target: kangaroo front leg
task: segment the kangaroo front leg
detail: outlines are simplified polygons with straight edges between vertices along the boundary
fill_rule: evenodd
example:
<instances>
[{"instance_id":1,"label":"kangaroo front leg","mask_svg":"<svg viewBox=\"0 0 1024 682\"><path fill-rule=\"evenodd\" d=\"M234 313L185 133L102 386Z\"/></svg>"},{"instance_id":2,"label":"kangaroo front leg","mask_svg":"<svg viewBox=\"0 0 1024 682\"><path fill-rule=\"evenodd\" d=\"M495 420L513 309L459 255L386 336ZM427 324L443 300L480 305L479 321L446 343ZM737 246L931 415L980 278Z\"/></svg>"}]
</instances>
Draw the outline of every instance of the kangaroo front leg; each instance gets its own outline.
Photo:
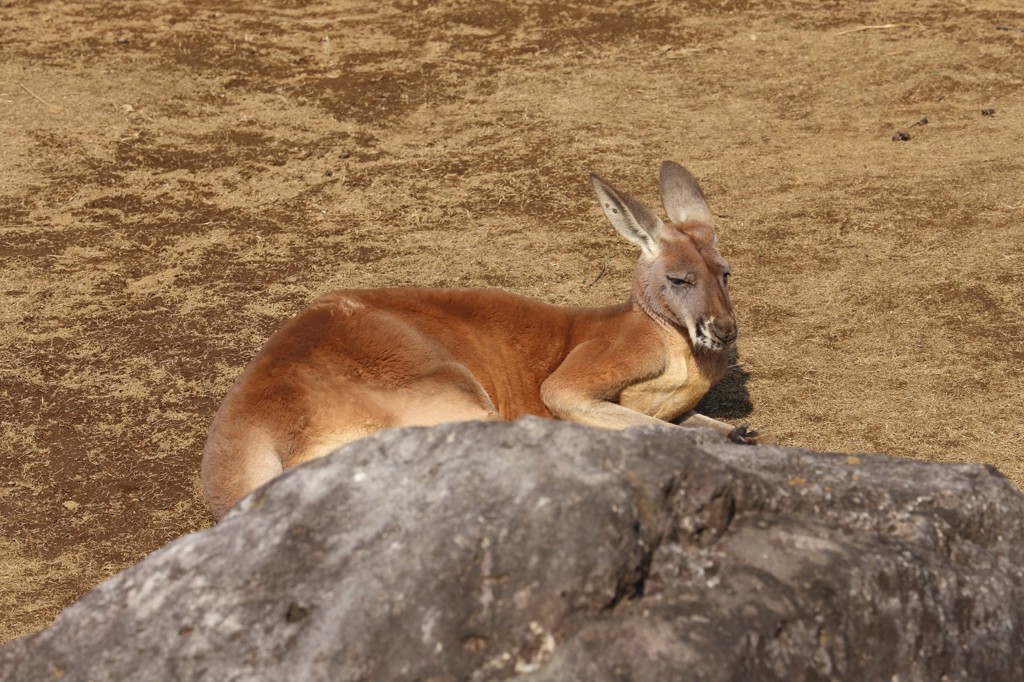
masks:
<instances>
[{"instance_id":1,"label":"kangaroo front leg","mask_svg":"<svg viewBox=\"0 0 1024 682\"><path fill-rule=\"evenodd\" d=\"M665 365L660 346L647 339L648 348L644 348L643 338L637 343L638 334L627 331L619 337L600 336L578 345L540 386L541 399L552 414L560 419L608 429L617 430L640 425L675 426L667 422L618 404L616 399L625 387L658 375Z\"/></svg>"},{"instance_id":2,"label":"kangaroo front leg","mask_svg":"<svg viewBox=\"0 0 1024 682\"><path fill-rule=\"evenodd\" d=\"M654 425L673 428L673 424L604 400L596 400L583 395L568 392L560 393L548 389L544 394L545 402L551 413L560 419L611 430L620 430L634 426L647 425Z\"/></svg>"},{"instance_id":3,"label":"kangaroo front leg","mask_svg":"<svg viewBox=\"0 0 1024 682\"><path fill-rule=\"evenodd\" d=\"M747 425L735 426L698 413L692 410L685 413L673 423L682 427L695 428L710 428L726 435L731 441L742 444L769 444L774 443L774 439L767 435L749 429Z\"/></svg>"}]
</instances>

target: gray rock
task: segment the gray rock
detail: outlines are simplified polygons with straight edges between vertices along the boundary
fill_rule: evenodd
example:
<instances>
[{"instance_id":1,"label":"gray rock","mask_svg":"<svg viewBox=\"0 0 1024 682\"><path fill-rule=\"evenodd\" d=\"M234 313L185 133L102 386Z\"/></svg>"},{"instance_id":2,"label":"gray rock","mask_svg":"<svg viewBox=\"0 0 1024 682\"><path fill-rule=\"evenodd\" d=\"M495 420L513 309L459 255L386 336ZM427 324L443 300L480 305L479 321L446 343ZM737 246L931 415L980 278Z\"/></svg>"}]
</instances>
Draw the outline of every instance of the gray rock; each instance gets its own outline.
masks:
<instances>
[{"instance_id":1,"label":"gray rock","mask_svg":"<svg viewBox=\"0 0 1024 682\"><path fill-rule=\"evenodd\" d=\"M515 423L476 423L383 432L286 474L246 499L215 528L183 537L90 592L62 613L50 628L0 648L0 680L493 680L529 674L536 680L1024 680L1024 498L1004 477L984 466L931 464L874 455L853 457L730 444L710 432L645 428L616 433L530 417Z\"/></svg>"}]
</instances>

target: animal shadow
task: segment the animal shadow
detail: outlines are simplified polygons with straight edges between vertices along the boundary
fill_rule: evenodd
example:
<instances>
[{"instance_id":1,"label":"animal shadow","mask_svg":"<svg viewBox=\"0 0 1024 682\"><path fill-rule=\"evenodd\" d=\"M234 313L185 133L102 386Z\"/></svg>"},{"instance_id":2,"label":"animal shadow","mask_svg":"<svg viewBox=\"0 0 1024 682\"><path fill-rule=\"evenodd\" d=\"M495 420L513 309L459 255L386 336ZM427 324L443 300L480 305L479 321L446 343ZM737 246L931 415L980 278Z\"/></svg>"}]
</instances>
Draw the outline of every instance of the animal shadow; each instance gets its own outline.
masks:
<instances>
[{"instance_id":1,"label":"animal shadow","mask_svg":"<svg viewBox=\"0 0 1024 682\"><path fill-rule=\"evenodd\" d=\"M698 413L717 419L741 419L749 416L753 410L753 406L746 385L749 375L740 362L738 351L734 348L730 351L729 362L729 368L726 375L719 384L709 391L696 408Z\"/></svg>"}]
</instances>

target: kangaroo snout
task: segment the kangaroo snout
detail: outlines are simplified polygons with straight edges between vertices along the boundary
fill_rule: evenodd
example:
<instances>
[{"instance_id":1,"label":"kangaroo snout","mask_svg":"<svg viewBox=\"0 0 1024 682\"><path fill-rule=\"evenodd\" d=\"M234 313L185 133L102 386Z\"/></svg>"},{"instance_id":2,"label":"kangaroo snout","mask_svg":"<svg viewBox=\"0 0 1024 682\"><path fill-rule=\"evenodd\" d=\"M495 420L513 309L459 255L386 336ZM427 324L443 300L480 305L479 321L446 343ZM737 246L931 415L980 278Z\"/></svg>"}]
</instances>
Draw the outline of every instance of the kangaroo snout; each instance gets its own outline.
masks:
<instances>
[{"instance_id":1,"label":"kangaroo snout","mask_svg":"<svg viewBox=\"0 0 1024 682\"><path fill-rule=\"evenodd\" d=\"M698 328L698 336L705 336L705 344L714 349L732 345L736 341L738 334L737 326L735 322L732 318L709 318L702 321Z\"/></svg>"}]
</instances>

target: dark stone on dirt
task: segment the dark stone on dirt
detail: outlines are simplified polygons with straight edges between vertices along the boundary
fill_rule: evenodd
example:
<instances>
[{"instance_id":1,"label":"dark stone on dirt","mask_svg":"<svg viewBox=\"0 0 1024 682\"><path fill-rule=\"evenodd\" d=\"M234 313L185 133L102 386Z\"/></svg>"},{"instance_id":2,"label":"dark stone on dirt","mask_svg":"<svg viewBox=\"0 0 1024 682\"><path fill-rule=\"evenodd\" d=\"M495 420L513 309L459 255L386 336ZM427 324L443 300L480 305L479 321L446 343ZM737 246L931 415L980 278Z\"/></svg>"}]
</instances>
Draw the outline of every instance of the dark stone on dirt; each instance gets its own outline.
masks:
<instances>
[{"instance_id":1,"label":"dark stone on dirt","mask_svg":"<svg viewBox=\"0 0 1024 682\"><path fill-rule=\"evenodd\" d=\"M1024 680L1024 498L1007 479L983 466L930 464L875 455L854 457L733 444L709 432L646 428L617 433L531 418L512 423L474 423L384 432L292 471L248 497L215 528L181 538L100 586L63 612L50 628L0 648L0 680L492 680L530 673L533 680Z\"/></svg>"}]
</instances>

